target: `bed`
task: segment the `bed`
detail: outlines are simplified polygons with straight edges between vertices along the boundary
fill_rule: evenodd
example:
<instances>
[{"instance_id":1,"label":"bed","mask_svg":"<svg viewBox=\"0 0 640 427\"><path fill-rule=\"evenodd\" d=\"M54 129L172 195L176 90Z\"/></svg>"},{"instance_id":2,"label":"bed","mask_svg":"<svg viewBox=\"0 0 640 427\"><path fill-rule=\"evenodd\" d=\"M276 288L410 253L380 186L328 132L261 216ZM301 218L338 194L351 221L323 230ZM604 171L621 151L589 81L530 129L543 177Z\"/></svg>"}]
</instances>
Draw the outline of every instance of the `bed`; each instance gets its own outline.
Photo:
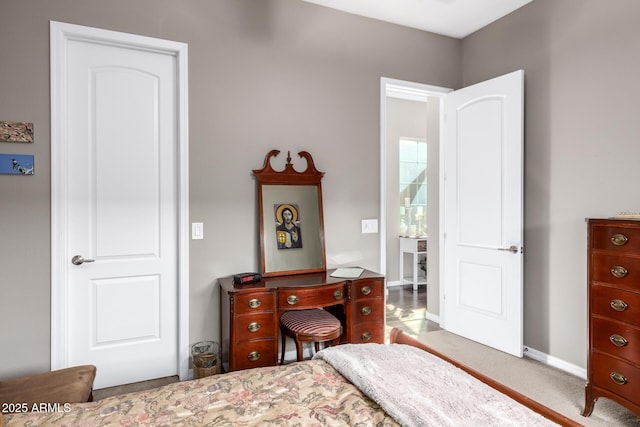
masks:
<instances>
[{"instance_id":1,"label":"bed","mask_svg":"<svg viewBox=\"0 0 640 427\"><path fill-rule=\"evenodd\" d=\"M42 412L4 414L5 426L177 426L257 426L270 425L331 426L342 425L365 426L431 425L435 426L484 425L545 426L549 425L578 426L579 424L452 360L394 328L391 332L391 344L347 344L328 348L317 353L313 359L284 365L236 371L199 379L174 383L150 390L114 396L98 401L50 408Z\"/></svg>"}]
</instances>

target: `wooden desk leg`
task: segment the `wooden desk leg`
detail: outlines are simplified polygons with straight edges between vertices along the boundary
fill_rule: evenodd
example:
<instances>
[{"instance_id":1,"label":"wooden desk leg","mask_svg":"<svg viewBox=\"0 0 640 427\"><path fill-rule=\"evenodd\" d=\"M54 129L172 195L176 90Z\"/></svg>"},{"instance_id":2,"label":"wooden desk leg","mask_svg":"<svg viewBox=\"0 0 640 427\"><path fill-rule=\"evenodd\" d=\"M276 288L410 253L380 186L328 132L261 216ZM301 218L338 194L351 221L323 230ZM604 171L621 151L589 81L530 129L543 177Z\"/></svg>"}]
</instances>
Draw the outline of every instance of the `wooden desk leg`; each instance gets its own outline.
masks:
<instances>
[{"instance_id":1,"label":"wooden desk leg","mask_svg":"<svg viewBox=\"0 0 640 427\"><path fill-rule=\"evenodd\" d=\"M401 249L400 251L399 264L399 273L400 277L399 278L401 287L404 283L404 256L405 252Z\"/></svg>"}]
</instances>

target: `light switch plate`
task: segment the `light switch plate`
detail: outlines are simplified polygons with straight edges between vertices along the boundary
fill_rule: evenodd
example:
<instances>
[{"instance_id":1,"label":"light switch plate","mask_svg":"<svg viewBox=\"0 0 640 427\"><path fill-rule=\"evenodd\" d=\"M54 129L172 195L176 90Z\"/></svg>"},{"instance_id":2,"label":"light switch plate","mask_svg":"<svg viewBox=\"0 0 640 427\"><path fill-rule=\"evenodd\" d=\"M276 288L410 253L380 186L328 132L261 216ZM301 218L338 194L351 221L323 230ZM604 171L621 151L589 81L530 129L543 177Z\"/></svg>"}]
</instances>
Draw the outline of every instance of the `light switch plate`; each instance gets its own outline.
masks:
<instances>
[{"instance_id":1,"label":"light switch plate","mask_svg":"<svg viewBox=\"0 0 640 427\"><path fill-rule=\"evenodd\" d=\"M195 240L202 239L204 238L203 233L203 223L192 223L192 239Z\"/></svg>"},{"instance_id":2,"label":"light switch plate","mask_svg":"<svg viewBox=\"0 0 640 427\"><path fill-rule=\"evenodd\" d=\"M378 231L378 220L376 219L363 219L362 222L362 232L363 234L368 233L377 233Z\"/></svg>"}]
</instances>

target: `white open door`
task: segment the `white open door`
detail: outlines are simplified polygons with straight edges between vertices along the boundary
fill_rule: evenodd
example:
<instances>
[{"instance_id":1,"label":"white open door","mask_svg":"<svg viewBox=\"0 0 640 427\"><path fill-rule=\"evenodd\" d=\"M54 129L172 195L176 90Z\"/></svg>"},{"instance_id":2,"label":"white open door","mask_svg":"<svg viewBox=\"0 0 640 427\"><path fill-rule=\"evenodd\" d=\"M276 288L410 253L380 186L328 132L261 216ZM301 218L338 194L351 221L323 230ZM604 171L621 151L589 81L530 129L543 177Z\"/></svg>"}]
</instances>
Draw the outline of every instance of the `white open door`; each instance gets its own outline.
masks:
<instances>
[{"instance_id":1,"label":"white open door","mask_svg":"<svg viewBox=\"0 0 640 427\"><path fill-rule=\"evenodd\" d=\"M444 306L442 312L443 327L449 331L511 354L521 357L523 346L523 114L524 71L520 70L448 94L445 101L444 186L443 208L444 238L443 275Z\"/></svg>"}]
</instances>

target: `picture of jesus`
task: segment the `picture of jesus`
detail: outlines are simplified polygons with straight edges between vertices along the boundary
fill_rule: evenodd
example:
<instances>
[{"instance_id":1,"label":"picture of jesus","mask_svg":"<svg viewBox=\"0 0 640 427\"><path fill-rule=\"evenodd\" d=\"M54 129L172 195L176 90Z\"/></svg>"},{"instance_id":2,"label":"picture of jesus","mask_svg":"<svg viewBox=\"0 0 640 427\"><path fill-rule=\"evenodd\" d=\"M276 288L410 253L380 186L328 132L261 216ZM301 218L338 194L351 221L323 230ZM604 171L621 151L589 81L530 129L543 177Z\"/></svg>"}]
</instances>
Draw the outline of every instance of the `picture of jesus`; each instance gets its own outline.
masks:
<instances>
[{"instance_id":1,"label":"picture of jesus","mask_svg":"<svg viewBox=\"0 0 640 427\"><path fill-rule=\"evenodd\" d=\"M274 207L276 223L276 237L278 249L283 249L302 248L301 232L300 228L299 213L297 205L293 204L276 204Z\"/></svg>"}]
</instances>

